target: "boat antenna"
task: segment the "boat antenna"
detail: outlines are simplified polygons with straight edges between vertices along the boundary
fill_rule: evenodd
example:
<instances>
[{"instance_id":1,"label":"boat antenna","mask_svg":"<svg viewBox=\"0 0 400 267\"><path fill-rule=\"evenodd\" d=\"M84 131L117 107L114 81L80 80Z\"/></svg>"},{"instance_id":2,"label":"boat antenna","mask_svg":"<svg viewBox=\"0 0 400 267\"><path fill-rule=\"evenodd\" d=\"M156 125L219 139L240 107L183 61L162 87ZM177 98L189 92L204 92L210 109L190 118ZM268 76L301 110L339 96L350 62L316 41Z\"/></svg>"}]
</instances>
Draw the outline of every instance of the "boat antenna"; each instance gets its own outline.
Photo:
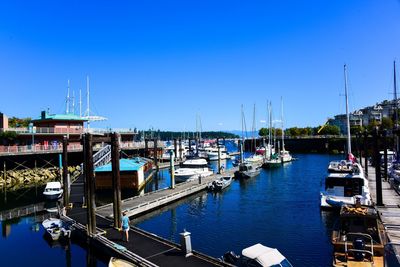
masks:
<instances>
[{"instance_id":1,"label":"boat antenna","mask_svg":"<svg viewBox=\"0 0 400 267\"><path fill-rule=\"evenodd\" d=\"M344 67L344 71L345 87L345 92L346 110L346 116L347 134L347 143L348 155L351 154L351 139L350 126L350 122L348 104L348 97L347 78L347 66L345 63Z\"/></svg>"},{"instance_id":2,"label":"boat antenna","mask_svg":"<svg viewBox=\"0 0 400 267\"><path fill-rule=\"evenodd\" d=\"M70 98L70 81L68 78L67 85L68 83L67 87L67 91L66 106L66 114L69 114Z\"/></svg>"}]
</instances>

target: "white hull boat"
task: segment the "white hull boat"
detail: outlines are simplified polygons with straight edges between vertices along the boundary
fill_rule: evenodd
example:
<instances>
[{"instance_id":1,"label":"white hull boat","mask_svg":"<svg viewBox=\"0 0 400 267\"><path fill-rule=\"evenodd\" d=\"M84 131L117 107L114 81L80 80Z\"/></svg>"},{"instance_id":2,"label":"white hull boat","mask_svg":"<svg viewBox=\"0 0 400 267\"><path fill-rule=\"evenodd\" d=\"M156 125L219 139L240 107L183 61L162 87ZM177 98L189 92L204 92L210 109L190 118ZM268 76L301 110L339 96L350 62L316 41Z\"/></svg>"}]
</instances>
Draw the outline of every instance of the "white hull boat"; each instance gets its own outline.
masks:
<instances>
[{"instance_id":1,"label":"white hull boat","mask_svg":"<svg viewBox=\"0 0 400 267\"><path fill-rule=\"evenodd\" d=\"M51 218L44 220L42 223L42 225L46 231L51 237L51 239L55 241L59 239L61 237L70 237L71 233L71 230L68 230L63 227L63 224L61 220L56 218Z\"/></svg>"},{"instance_id":2,"label":"white hull boat","mask_svg":"<svg viewBox=\"0 0 400 267\"><path fill-rule=\"evenodd\" d=\"M53 200L61 198L62 194L63 194L63 190L60 182L48 182L43 192L43 194L46 199Z\"/></svg>"}]
</instances>

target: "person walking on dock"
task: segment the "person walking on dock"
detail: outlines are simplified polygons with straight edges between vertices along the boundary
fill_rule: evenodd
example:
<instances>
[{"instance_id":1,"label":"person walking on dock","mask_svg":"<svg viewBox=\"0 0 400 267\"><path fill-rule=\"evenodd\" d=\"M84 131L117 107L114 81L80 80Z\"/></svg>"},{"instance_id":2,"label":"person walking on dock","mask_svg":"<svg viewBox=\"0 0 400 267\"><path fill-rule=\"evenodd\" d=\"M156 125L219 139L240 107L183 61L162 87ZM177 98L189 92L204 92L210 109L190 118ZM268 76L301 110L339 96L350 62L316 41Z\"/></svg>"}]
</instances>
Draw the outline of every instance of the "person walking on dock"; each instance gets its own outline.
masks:
<instances>
[{"instance_id":1,"label":"person walking on dock","mask_svg":"<svg viewBox=\"0 0 400 267\"><path fill-rule=\"evenodd\" d=\"M122 225L122 239L123 241L123 236L125 233L126 241L127 242L129 242L129 217L127 216L127 212L125 211L121 214L123 215L121 221L122 221L121 225Z\"/></svg>"}]
</instances>

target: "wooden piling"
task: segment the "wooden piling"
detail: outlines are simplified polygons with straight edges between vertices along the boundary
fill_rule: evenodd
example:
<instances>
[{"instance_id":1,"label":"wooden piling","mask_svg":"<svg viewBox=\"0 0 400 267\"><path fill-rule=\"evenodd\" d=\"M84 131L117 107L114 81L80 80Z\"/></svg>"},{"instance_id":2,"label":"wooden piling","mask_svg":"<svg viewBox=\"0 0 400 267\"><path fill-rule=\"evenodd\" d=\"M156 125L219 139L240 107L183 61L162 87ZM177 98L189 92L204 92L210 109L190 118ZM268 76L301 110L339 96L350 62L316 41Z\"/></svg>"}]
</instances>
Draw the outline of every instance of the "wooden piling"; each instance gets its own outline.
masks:
<instances>
[{"instance_id":1,"label":"wooden piling","mask_svg":"<svg viewBox=\"0 0 400 267\"><path fill-rule=\"evenodd\" d=\"M170 154L170 169L171 185L171 189L174 189L175 187L175 180L174 171L175 173L174 166L174 153L171 149Z\"/></svg>"},{"instance_id":2,"label":"wooden piling","mask_svg":"<svg viewBox=\"0 0 400 267\"><path fill-rule=\"evenodd\" d=\"M68 169L68 140L66 136L64 136L63 139L62 143L63 149L62 154L63 180L64 191L63 192L63 203L64 207L68 207L69 206L70 198L70 187Z\"/></svg>"},{"instance_id":3,"label":"wooden piling","mask_svg":"<svg viewBox=\"0 0 400 267\"><path fill-rule=\"evenodd\" d=\"M366 177L368 177L368 143L367 145L368 139L368 133L366 129L364 132L364 161L365 159L364 169Z\"/></svg>"},{"instance_id":4,"label":"wooden piling","mask_svg":"<svg viewBox=\"0 0 400 267\"><path fill-rule=\"evenodd\" d=\"M143 140L145 141L145 142L144 157L147 158L148 156L148 139Z\"/></svg>"},{"instance_id":5,"label":"wooden piling","mask_svg":"<svg viewBox=\"0 0 400 267\"><path fill-rule=\"evenodd\" d=\"M174 143L175 155L177 159L178 157L178 153L177 140L178 139L174 138Z\"/></svg>"},{"instance_id":6,"label":"wooden piling","mask_svg":"<svg viewBox=\"0 0 400 267\"><path fill-rule=\"evenodd\" d=\"M4 189L4 199L6 203L7 197L7 176L6 171L7 173L6 166L6 162L4 159L3 166L3 173Z\"/></svg>"},{"instance_id":7,"label":"wooden piling","mask_svg":"<svg viewBox=\"0 0 400 267\"><path fill-rule=\"evenodd\" d=\"M387 169L388 165L387 148L387 132L388 131L384 130L382 132L383 141L384 157L384 172L383 177L386 182L388 179L388 167Z\"/></svg>"},{"instance_id":8,"label":"wooden piling","mask_svg":"<svg viewBox=\"0 0 400 267\"><path fill-rule=\"evenodd\" d=\"M182 153L183 149L182 146L182 142L181 138L178 139L179 143L179 158L181 162L183 158Z\"/></svg>"},{"instance_id":9,"label":"wooden piling","mask_svg":"<svg viewBox=\"0 0 400 267\"><path fill-rule=\"evenodd\" d=\"M376 205L379 206L383 206L382 191L381 169L380 162L379 143L379 133L377 128L373 131L374 149L374 161L376 177L376 196L377 200Z\"/></svg>"},{"instance_id":10,"label":"wooden piling","mask_svg":"<svg viewBox=\"0 0 400 267\"><path fill-rule=\"evenodd\" d=\"M159 171L158 160L158 153L157 142L157 138L154 138L153 141L154 145L153 146L153 152L154 156L153 154L154 161L156 168L157 172Z\"/></svg>"},{"instance_id":11,"label":"wooden piling","mask_svg":"<svg viewBox=\"0 0 400 267\"><path fill-rule=\"evenodd\" d=\"M120 170L120 160L119 137L119 133L114 132L111 137L111 149L112 177L113 199L113 210L114 228L121 228L121 193Z\"/></svg>"},{"instance_id":12,"label":"wooden piling","mask_svg":"<svg viewBox=\"0 0 400 267\"><path fill-rule=\"evenodd\" d=\"M95 203L95 187L93 159L92 140L92 135L88 133L89 134L85 134L84 160L85 171L85 176L86 192L85 192L87 204L87 213L88 229L87 227L88 236L91 236L96 233L96 226Z\"/></svg>"}]
</instances>

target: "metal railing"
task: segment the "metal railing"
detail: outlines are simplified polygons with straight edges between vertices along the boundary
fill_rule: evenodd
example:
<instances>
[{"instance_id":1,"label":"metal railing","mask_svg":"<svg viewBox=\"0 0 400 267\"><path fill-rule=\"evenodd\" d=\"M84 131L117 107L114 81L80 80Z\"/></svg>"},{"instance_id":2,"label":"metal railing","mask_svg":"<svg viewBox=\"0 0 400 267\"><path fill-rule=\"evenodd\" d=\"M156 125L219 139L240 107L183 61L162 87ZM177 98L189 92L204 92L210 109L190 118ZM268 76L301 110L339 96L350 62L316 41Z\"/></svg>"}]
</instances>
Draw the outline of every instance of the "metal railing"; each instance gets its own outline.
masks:
<instances>
[{"instance_id":1,"label":"metal railing","mask_svg":"<svg viewBox=\"0 0 400 267\"><path fill-rule=\"evenodd\" d=\"M85 133L102 134L108 133L115 132L122 134L137 134L137 132L131 129L125 128L114 128L116 129L109 128L103 129L105 128L85 128L77 126L73 127L34 127L30 128L26 127L8 128L0 128L0 132L15 132L19 134L81 134Z\"/></svg>"},{"instance_id":2,"label":"metal railing","mask_svg":"<svg viewBox=\"0 0 400 267\"><path fill-rule=\"evenodd\" d=\"M93 155L94 168L108 164L111 160L111 145L108 144L106 145Z\"/></svg>"}]
</instances>

